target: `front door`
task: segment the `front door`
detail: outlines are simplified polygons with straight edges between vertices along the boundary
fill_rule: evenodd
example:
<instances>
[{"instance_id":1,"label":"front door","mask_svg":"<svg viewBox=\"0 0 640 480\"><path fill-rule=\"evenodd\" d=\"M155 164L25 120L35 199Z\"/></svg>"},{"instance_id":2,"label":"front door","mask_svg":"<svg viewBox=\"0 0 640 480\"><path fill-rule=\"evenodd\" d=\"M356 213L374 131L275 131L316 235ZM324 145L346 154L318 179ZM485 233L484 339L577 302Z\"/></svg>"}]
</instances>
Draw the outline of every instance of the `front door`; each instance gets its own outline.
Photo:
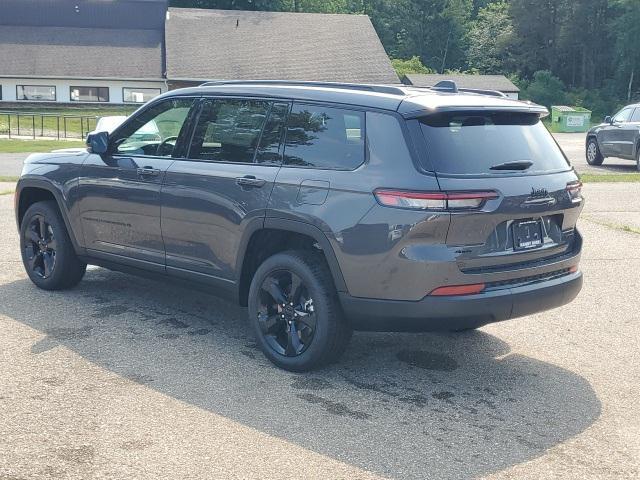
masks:
<instances>
[{"instance_id":1,"label":"front door","mask_svg":"<svg viewBox=\"0 0 640 480\"><path fill-rule=\"evenodd\" d=\"M167 273L186 277L197 277L202 280L231 285L236 279L236 263L239 247L245 230L263 222L267 205L281 161L284 124L289 107L288 103L253 99L220 99L203 100L187 159L179 159L168 168L162 191L162 232L166 248Z\"/></svg>"},{"instance_id":2,"label":"front door","mask_svg":"<svg viewBox=\"0 0 640 480\"><path fill-rule=\"evenodd\" d=\"M624 155L625 149L625 140L626 128L633 112L633 108L627 107L616 114L613 118L611 124L604 127L599 134L600 144L602 148L601 153L606 156L611 156L615 157Z\"/></svg>"},{"instance_id":3,"label":"front door","mask_svg":"<svg viewBox=\"0 0 640 480\"><path fill-rule=\"evenodd\" d=\"M160 271L164 271L165 253L160 226L160 190L166 172L184 142L188 115L194 101L193 97L165 100L152 105L130 119L110 137L109 153L103 155L91 154L84 163L80 180L81 209L81 219L86 248L92 256Z\"/></svg>"},{"instance_id":4,"label":"front door","mask_svg":"<svg viewBox=\"0 0 640 480\"><path fill-rule=\"evenodd\" d=\"M640 128L640 108L635 108L629 120L622 125L621 129L620 152L620 156L627 159L635 160L635 149L638 132Z\"/></svg>"}]
</instances>

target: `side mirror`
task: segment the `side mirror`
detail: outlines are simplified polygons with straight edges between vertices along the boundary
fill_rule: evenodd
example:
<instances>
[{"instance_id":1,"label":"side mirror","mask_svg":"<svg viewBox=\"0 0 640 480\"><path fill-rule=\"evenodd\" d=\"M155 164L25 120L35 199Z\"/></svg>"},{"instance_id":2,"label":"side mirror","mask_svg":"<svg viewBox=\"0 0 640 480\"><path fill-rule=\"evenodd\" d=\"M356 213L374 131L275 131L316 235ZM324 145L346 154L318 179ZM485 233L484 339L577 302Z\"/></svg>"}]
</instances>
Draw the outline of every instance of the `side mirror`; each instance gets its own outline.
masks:
<instances>
[{"instance_id":1,"label":"side mirror","mask_svg":"<svg viewBox=\"0 0 640 480\"><path fill-rule=\"evenodd\" d=\"M108 132L94 132L89 134L88 134L86 142L87 146L89 152L101 155L107 153L108 149L109 141L109 136Z\"/></svg>"},{"instance_id":2,"label":"side mirror","mask_svg":"<svg viewBox=\"0 0 640 480\"><path fill-rule=\"evenodd\" d=\"M613 120L611 116L606 116L604 119L604 123L611 124L613 123Z\"/></svg>"}]
</instances>

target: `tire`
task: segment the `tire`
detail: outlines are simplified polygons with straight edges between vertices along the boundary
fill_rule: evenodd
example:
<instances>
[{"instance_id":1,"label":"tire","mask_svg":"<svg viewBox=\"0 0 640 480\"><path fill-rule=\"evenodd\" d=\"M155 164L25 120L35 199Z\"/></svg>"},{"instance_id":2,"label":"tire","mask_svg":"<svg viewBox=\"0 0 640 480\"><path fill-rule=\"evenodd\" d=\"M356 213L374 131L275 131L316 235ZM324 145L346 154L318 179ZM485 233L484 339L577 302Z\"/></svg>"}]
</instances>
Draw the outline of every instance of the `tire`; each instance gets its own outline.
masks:
<instances>
[{"instance_id":1,"label":"tire","mask_svg":"<svg viewBox=\"0 0 640 480\"><path fill-rule=\"evenodd\" d=\"M595 137L590 137L587 143L586 152L586 159L588 164L594 166L598 166L603 164L604 158L599 149L597 141Z\"/></svg>"},{"instance_id":2,"label":"tire","mask_svg":"<svg viewBox=\"0 0 640 480\"><path fill-rule=\"evenodd\" d=\"M251 282L248 301L250 321L258 344L266 357L278 367L295 372L304 372L319 368L338 360L346 349L352 335L352 328L344 318L331 275L323 257L315 252L297 251L287 251L268 258L257 270Z\"/></svg>"},{"instance_id":3,"label":"tire","mask_svg":"<svg viewBox=\"0 0 640 480\"><path fill-rule=\"evenodd\" d=\"M640 145L638 145L636 155L636 168L640 173Z\"/></svg>"},{"instance_id":4,"label":"tire","mask_svg":"<svg viewBox=\"0 0 640 480\"><path fill-rule=\"evenodd\" d=\"M70 288L78 284L85 274L86 265L79 260L75 252L64 222L55 201L43 201L34 204L28 208L21 222L20 235L20 244L23 263L28 276L35 285L44 290L60 290Z\"/></svg>"}]
</instances>

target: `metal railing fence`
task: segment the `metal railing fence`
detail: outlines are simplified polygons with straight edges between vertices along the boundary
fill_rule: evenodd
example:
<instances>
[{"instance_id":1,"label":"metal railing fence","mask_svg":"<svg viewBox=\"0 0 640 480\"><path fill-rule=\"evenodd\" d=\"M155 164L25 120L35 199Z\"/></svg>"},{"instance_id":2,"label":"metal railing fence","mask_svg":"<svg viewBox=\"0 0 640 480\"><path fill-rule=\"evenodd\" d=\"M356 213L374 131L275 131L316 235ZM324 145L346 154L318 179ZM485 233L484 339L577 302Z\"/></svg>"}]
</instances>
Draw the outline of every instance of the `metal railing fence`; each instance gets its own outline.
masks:
<instances>
[{"instance_id":1,"label":"metal railing fence","mask_svg":"<svg viewBox=\"0 0 640 480\"><path fill-rule=\"evenodd\" d=\"M46 138L67 139L84 139L87 133L91 131L95 128L98 117L87 115L73 115L37 112L0 111L0 135L4 135L10 138L15 137L30 137L34 139L39 137Z\"/></svg>"}]
</instances>

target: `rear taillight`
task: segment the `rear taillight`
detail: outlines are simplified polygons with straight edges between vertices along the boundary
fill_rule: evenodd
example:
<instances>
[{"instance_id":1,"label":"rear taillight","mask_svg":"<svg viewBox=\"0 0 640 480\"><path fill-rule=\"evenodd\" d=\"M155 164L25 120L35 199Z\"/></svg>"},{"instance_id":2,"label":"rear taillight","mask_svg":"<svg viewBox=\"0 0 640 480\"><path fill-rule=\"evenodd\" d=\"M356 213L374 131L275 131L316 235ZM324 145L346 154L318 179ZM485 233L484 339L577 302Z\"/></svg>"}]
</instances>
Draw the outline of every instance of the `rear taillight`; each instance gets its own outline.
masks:
<instances>
[{"instance_id":1,"label":"rear taillight","mask_svg":"<svg viewBox=\"0 0 640 480\"><path fill-rule=\"evenodd\" d=\"M582 197L581 193L583 185L581 181L575 181L567 184L566 189L572 201L577 202L581 201Z\"/></svg>"},{"instance_id":2,"label":"rear taillight","mask_svg":"<svg viewBox=\"0 0 640 480\"><path fill-rule=\"evenodd\" d=\"M445 286L437 288L430 293L431 296L452 296L469 295L481 293L485 288L485 283L479 284L474 284L451 286Z\"/></svg>"},{"instance_id":3,"label":"rear taillight","mask_svg":"<svg viewBox=\"0 0 640 480\"><path fill-rule=\"evenodd\" d=\"M499 197L498 192L488 191L454 192L423 192L383 189L377 189L374 194L379 203L384 206L409 209L428 210L459 210L476 209L481 207L489 200L495 199Z\"/></svg>"}]
</instances>

